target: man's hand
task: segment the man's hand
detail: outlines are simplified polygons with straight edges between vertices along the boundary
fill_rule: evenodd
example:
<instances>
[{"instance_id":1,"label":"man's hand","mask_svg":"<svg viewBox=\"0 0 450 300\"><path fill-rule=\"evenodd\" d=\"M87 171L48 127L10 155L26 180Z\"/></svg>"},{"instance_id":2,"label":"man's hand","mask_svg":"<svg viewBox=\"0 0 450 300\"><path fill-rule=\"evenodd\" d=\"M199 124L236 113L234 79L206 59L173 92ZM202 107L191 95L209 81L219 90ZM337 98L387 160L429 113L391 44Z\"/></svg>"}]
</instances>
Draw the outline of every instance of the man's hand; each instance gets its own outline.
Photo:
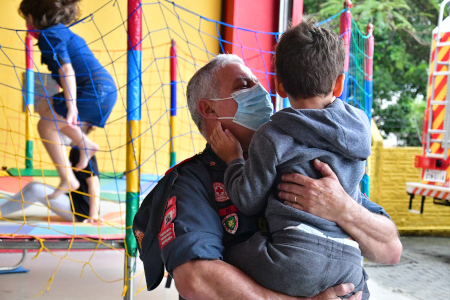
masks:
<instances>
[{"instance_id":1,"label":"man's hand","mask_svg":"<svg viewBox=\"0 0 450 300\"><path fill-rule=\"evenodd\" d=\"M398 236L398 232L394 223L384 215L373 213L352 199L345 191L340 184L338 178L327 164L317 160L313 161L315 166L324 177L320 179L314 179L298 174L293 174L283 175L284 182L278 185L279 191L279 197L284 200L286 205L308 212L316 216L335 222L358 243L363 256L371 261L384 264L395 264L399 262L402 251L402 246Z\"/></svg>"},{"instance_id":2,"label":"man's hand","mask_svg":"<svg viewBox=\"0 0 450 300\"><path fill-rule=\"evenodd\" d=\"M327 289L323 292L311 298L304 298L307 300L338 300L342 299L338 296L343 296L353 291L354 287L352 283L345 283L347 284L342 284L337 286L331 287ZM348 300L361 300L362 298L362 292L360 291L348 298Z\"/></svg>"},{"instance_id":3,"label":"man's hand","mask_svg":"<svg viewBox=\"0 0 450 300\"><path fill-rule=\"evenodd\" d=\"M279 197L284 200L287 205L307 212L319 217L335 222L341 218L343 213L349 213L347 205L356 203L344 190L335 174L327 164L315 159L314 164L317 170L321 172L323 178L319 179L315 179L299 174L287 174L282 176L283 183L278 184L279 193Z\"/></svg>"},{"instance_id":4,"label":"man's hand","mask_svg":"<svg viewBox=\"0 0 450 300\"><path fill-rule=\"evenodd\" d=\"M229 164L233 160L239 158L243 158L243 151L241 146L239 142L227 128L224 132L219 121L214 129L210 137L210 142L212 149L225 163Z\"/></svg>"}]
</instances>

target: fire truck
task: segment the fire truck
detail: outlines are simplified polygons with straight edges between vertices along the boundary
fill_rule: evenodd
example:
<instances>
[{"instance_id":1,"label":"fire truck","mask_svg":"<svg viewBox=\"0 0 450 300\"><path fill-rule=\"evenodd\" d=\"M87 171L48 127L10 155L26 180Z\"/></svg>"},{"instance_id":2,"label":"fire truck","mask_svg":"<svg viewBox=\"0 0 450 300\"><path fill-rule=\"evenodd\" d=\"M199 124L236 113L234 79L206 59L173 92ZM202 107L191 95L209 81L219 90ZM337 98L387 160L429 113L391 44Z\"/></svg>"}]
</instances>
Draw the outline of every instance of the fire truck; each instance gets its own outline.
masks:
<instances>
[{"instance_id":1,"label":"fire truck","mask_svg":"<svg viewBox=\"0 0 450 300\"><path fill-rule=\"evenodd\" d=\"M441 3L439 15L438 26L432 31L432 43L431 47L429 77L427 96L427 105L424 115L422 140L423 148L422 155L415 156L415 167L421 169L421 182L406 182L406 191L410 196L409 207L409 211L422 214L426 197L432 197L434 204L450 206L450 186L449 182L450 168L450 156L448 152L450 145L450 109L447 109L450 105L450 65L450 16L443 19L444 11L450 0L446 0ZM413 202L415 195L421 195L421 200L420 211L412 209Z\"/></svg>"}]
</instances>

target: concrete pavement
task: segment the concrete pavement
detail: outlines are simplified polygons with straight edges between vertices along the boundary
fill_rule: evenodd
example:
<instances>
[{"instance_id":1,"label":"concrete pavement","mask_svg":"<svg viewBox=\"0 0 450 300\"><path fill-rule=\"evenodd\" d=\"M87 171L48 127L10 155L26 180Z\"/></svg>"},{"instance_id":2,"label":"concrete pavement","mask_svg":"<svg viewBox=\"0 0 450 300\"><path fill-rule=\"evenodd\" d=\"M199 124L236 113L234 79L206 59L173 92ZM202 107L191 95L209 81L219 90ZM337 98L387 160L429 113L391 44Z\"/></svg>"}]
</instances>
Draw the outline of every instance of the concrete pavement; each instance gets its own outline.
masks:
<instances>
[{"instance_id":1,"label":"concrete pavement","mask_svg":"<svg viewBox=\"0 0 450 300\"><path fill-rule=\"evenodd\" d=\"M50 299L63 299L67 300L76 299L122 299L122 286L124 254L120 251L107 251L96 251L93 256L92 251L72 251L66 256L65 250L51 253L42 252L37 259L32 259L37 253L30 253L23 267L30 271L27 273L5 274L0 276L0 299ZM428 237L401 237L404 249L400 264L393 266L388 266L365 262L364 266L370 278L368 282L371 293L370 300L450 300L450 238ZM164 282L153 292L142 291L134 295L134 299L161 300L178 300L178 295L173 284L170 289L164 288ZM0 266L11 265L18 261L20 255L16 253L0 253ZM142 264L139 259L136 266L137 275L134 281L135 285L134 289L135 293L144 286ZM48 292L42 290L53 274L54 279ZM83 273L83 263L88 263ZM42 291L42 296L33 297Z\"/></svg>"}]
</instances>

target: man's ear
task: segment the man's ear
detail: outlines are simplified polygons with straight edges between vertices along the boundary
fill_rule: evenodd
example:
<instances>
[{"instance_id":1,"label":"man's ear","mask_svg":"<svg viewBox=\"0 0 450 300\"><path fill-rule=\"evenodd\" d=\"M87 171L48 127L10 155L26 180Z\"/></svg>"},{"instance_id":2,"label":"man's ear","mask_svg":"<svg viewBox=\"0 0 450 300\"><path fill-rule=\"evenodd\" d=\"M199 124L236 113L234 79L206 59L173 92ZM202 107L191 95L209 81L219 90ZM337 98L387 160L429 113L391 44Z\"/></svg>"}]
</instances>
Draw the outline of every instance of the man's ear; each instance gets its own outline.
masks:
<instances>
[{"instance_id":1,"label":"man's ear","mask_svg":"<svg viewBox=\"0 0 450 300\"><path fill-rule=\"evenodd\" d=\"M333 91L333 96L338 97L340 97L343 91L345 82L345 75L343 72L337 79L335 83L335 85Z\"/></svg>"},{"instance_id":2,"label":"man's ear","mask_svg":"<svg viewBox=\"0 0 450 300\"><path fill-rule=\"evenodd\" d=\"M216 114L214 109L212 106L212 101L207 99L200 99L197 104L197 108L200 114L206 119L215 119L217 118L217 114Z\"/></svg>"},{"instance_id":3,"label":"man's ear","mask_svg":"<svg viewBox=\"0 0 450 300\"><path fill-rule=\"evenodd\" d=\"M286 93L282 84L278 79L276 75L275 78L275 85L276 91L281 98L285 98L287 97L287 93Z\"/></svg>"}]
</instances>

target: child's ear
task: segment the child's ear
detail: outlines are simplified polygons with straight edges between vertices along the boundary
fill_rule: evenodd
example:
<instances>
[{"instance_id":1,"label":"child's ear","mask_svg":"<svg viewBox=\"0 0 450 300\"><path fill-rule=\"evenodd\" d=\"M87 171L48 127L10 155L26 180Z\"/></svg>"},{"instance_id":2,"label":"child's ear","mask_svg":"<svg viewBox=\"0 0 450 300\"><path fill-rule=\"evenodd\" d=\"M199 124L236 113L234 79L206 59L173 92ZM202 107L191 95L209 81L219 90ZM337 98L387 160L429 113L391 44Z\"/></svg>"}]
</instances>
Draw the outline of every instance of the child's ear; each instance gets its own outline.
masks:
<instances>
[{"instance_id":1,"label":"child's ear","mask_svg":"<svg viewBox=\"0 0 450 300\"><path fill-rule=\"evenodd\" d=\"M281 82L280 83L277 77L275 77L275 85L276 91L281 98L285 98L287 97L287 93L285 91L283 86Z\"/></svg>"},{"instance_id":2,"label":"child's ear","mask_svg":"<svg viewBox=\"0 0 450 300\"><path fill-rule=\"evenodd\" d=\"M215 119L217 118L217 114L215 112L214 108L212 107L212 103L213 101L206 99L200 99L197 104L197 108L200 114L206 119Z\"/></svg>"},{"instance_id":3,"label":"child's ear","mask_svg":"<svg viewBox=\"0 0 450 300\"><path fill-rule=\"evenodd\" d=\"M338 97L340 97L343 91L345 82L345 75L343 72L337 79L335 83L335 85L333 91L333 96Z\"/></svg>"}]
</instances>

